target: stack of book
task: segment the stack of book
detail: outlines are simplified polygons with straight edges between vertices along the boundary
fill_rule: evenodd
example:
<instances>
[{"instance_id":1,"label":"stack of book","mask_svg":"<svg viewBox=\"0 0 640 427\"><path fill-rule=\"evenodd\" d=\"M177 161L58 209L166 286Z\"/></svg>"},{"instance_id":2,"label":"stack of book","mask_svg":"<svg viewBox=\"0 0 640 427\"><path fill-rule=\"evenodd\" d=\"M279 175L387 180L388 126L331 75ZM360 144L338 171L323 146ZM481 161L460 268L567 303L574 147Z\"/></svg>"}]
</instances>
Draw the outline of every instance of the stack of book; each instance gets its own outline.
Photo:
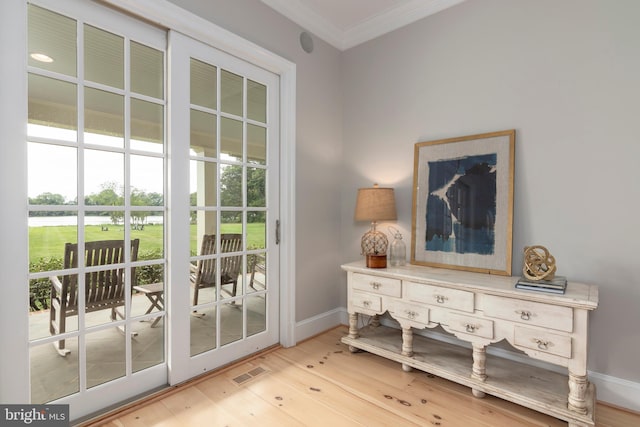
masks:
<instances>
[{"instance_id":1,"label":"stack of book","mask_svg":"<svg viewBox=\"0 0 640 427\"><path fill-rule=\"evenodd\" d=\"M566 289L567 283L566 277L562 276L557 276L550 280L533 280L527 279L523 277L519 279L515 286L516 288L521 289L560 294L564 294Z\"/></svg>"}]
</instances>

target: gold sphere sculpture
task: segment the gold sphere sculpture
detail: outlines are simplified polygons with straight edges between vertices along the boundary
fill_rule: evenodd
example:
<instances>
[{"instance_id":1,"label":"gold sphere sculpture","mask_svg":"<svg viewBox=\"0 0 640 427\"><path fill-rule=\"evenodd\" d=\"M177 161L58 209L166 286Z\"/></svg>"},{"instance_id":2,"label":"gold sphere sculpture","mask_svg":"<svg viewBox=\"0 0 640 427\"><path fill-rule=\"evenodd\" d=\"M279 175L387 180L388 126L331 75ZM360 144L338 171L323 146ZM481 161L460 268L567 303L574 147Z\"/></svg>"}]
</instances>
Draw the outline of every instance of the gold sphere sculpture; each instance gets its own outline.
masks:
<instances>
[{"instance_id":1,"label":"gold sphere sculpture","mask_svg":"<svg viewBox=\"0 0 640 427\"><path fill-rule=\"evenodd\" d=\"M542 280L551 280L554 278L556 270L556 264L555 259L544 246L537 245L533 246L529 246L524 248L524 258L523 273L526 279L537 281Z\"/></svg>"}]
</instances>

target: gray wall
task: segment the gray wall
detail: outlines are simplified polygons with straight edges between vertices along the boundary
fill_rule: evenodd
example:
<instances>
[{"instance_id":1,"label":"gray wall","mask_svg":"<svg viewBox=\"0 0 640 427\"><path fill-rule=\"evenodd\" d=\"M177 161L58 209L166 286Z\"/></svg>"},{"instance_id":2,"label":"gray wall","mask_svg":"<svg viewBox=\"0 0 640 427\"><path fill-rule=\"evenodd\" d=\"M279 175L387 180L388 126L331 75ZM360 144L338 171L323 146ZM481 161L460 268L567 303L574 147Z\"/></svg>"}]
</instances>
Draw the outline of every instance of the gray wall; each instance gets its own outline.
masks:
<instances>
[{"instance_id":1,"label":"gray wall","mask_svg":"<svg viewBox=\"0 0 640 427\"><path fill-rule=\"evenodd\" d=\"M296 319L300 321L346 305L345 278L338 264L359 259L359 240L368 225L352 221L356 189L377 182L396 188L399 219L396 224L410 245L413 161L413 147L416 142L516 128L516 146L513 274L520 270L524 245L545 244L557 259L560 275L600 286L600 307L591 317L590 370L640 383L640 304L640 280L637 271L635 243L640 237L636 213L640 208L640 188L635 166L640 154L638 125L640 92L640 2L633 0L471 0L344 52L339 52L315 37L315 52L307 55L298 44L301 28L256 0L171 0L177 4L297 64L297 131L296 180L297 250Z\"/></svg>"},{"instance_id":2,"label":"gray wall","mask_svg":"<svg viewBox=\"0 0 640 427\"><path fill-rule=\"evenodd\" d=\"M314 37L314 51L308 55L300 46L299 37L303 29L257 0L170 0L175 4L206 19L295 63L297 68L297 97L296 101L297 127L296 156L296 262L296 320L301 321L337 308L345 288L340 285L342 273L339 267L341 261L339 248L340 218L340 182L342 167L342 115L340 51Z\"/></svg>"},{"instance_id":3,"label":"gray wall","mask_svg":"<svg viewBox=\"0 0 640 427\"><path fill-rule=\"evenodd\" d=\"M599 285L600 305L591 317L589 370L636 382L640 382L640 280L636 246L639 238L640 182L637 171L640 148L638 126L640 115L640 2L633 0L475 0L466 2L348 51L343 56L344 78L344 179L342 211L343 259L357 259L358 240L366 226L352 223L356 188L376 181L396 187L400 227L409 240L411 221L413 149L416 142L516 128L516 143L513 274L521 272L523 246L534 244L546 245L556 258L559 273L575 280Z\"/></svg>"}]
</instances>

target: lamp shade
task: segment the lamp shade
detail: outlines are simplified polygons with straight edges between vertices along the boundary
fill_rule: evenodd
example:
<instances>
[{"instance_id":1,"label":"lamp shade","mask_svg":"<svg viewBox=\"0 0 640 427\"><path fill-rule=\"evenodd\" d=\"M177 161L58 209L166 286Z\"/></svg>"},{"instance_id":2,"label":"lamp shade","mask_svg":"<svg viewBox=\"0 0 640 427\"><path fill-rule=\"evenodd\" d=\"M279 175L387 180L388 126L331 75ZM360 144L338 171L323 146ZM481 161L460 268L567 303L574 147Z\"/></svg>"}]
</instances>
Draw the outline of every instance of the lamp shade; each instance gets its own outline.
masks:
<instances>
[{"instance_id":1,"label":"lamp shade","mask_svg":"<svg viewBox=\"0 0 640 427\"><path fill-rule=\"evenodd\" d=\"M362 188L358 189L354 220L358 221L375 221L396 220L397 218L394 190L393 188L381 188L376 184L371 188Z\"/></svg>"}]
</instances>

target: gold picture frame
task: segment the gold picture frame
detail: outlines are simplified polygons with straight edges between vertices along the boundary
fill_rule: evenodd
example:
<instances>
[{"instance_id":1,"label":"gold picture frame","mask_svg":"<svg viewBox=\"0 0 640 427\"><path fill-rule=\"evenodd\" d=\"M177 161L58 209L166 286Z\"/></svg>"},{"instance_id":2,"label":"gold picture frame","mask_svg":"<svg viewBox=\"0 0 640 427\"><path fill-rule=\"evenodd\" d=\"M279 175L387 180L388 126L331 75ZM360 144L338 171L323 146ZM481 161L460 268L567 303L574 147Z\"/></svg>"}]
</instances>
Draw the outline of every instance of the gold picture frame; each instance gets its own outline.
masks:
<instances>
[{"instance_id":1,"label":"gold picture frame","mask_svg":"<svg viewBox=\"0 0 640 427\"><path fill-rule=\"evenodd\" d=\"M414 169L411 248L411 264L511 276L515 129L496 132L416 143L414 150Z\"/></svg>"}]
</instances>

